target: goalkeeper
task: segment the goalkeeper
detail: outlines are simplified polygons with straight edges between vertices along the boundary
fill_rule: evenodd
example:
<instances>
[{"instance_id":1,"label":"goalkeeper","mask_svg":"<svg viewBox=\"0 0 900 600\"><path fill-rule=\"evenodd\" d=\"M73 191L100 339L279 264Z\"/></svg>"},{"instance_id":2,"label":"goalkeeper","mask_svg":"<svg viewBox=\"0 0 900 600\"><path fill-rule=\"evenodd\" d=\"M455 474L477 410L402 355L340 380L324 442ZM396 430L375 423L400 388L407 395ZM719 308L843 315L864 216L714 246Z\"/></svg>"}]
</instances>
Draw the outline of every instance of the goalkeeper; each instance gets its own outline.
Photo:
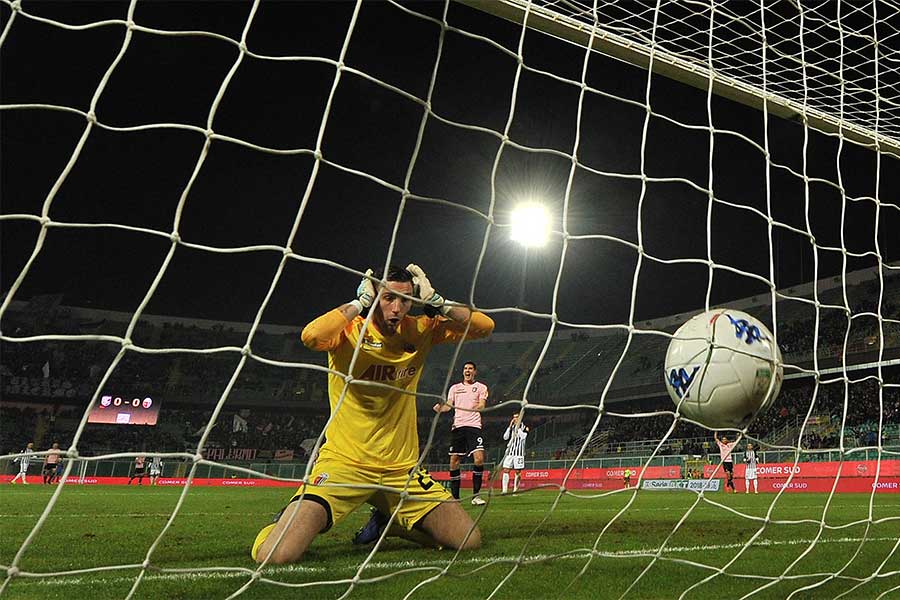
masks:
<instances>
[{"instance_id":1,"label":"goalkeeper","mask_svg":"<svg viewBox=\"0 0 900 600\"><path fill-rule=\"evenodd\" d=\"M426 358L434 344L487 337L495 325L489 317L464 306L449 305L434 289L422 269L411 263L406 269L390 266L383 287L375 291L381 276L369 270L357 289L357 298L313 320L302 330L302 341L309 349L328 352L328 388L332 416L326 430L326 439L308 479L272 523L259 532L250 552L253 559L279 564L299 561L314 538L366 502L378 509L372 516L391 515L401 501L400 494L366 487L334 487L329 484L405 488L410 498L403 501L390 532L425 545L469 549L479 548L482 536L470 517L442 486L434 482L426 470L415 468L418 457L416 390ZM435 312L435 317L408 315L414 300ZM344 393L345 381L339 373L348 373L356 347L360 348L352 373L354 381ZM364 310L371 308L375 312L364 334ZM380 531L389 524L384 517L371 524Z\"/></svg>"}]
</instances>

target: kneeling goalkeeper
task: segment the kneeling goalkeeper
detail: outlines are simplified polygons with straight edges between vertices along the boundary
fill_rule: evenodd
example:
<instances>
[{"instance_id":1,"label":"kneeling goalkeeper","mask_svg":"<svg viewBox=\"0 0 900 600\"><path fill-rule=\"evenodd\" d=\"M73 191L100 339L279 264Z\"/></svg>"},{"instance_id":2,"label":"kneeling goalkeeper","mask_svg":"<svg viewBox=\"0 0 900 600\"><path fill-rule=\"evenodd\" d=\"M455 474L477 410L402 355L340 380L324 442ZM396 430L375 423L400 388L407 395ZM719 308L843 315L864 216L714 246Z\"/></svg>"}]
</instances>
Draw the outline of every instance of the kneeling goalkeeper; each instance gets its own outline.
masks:
<instances>
[{"instance_id":1,"label":"kneeling goalkeeper","mask_svg":"<svg viewBox=\"0 0 900 600\"><path fill-rule=\"evenodd\" d=\"M426 358L434 344L487 337L495 325L489 317L464 306L450 306L435 292L423 270L412 263L405 269L391 266L378 293L375 286L382 277L369 270L357 289L357 298L315 319L302 330L302 341L310 350L327 351L329 368L338 373L348 373L356 346L360 351L353 368L354 382L340 401L346 383L340 375L328 374L328 388L332 418L326 430L326 442L321 448L307 485L302 485L275 522L260 531L250 551L254 561L281 564L299 561L314 538L366 502L374 506L383 515L391 515L401 501L400 494L366 487L336 487L332 485L385 486L408 491L390 532L426 545L471 549L481 546L480 531L469 516L442 486L432 480L425 469L415 469L418 457L416 390ZM414 300L437 309L435 317L408 315ZM365 320L361 313L370 308L375 311L368 329L362 331Z\"/></svg>"}]
</instances>

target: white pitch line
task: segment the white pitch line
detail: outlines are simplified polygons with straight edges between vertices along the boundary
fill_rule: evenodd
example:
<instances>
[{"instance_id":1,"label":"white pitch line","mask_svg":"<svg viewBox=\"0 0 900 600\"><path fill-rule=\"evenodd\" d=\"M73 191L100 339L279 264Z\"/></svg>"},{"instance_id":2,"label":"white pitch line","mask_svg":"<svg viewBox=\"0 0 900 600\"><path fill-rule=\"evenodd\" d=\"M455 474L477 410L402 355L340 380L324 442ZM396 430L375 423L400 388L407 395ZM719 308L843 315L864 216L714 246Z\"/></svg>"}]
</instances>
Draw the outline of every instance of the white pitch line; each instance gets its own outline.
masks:
<instances>
[{"instance_id":1,"label":"white pitch line","mask_svg":"<svg viewBox=\"0 0 900 600\"><path fill-rule=\"evenodd\" d=\"M49 576L34 575L20 576L16 584L62 586L89 583L93 585L132 582L135 577L95 578L78 577L53 579ZM143 579L151 581L187 581L205 579L249 578L249 573L240 571L227 572L217 571L202 571L187 573L159 573L146 575ZM325 567L301 565L266 567L262 573L266 578L275 575L297 573L311 574L332 572L340 569L354 571L359 567L355 565L347 565L336 567ZM367 570L401 569L431 567L442 569L447 565L447 561L429 561L407 560L408 561L371 562ZM742 548L744 543L732 543L716 545L678 546L666 548L664 553L691 553ZM475 565L499 562L511 563L519 561L519 556L498 556L494 557L476 557L460 559L454 562L455 566ZM622 558L656 554L658 547L608 552L597 552L597 556L604 558ZM529 563L547 560L567 560L588 558L590 552L560 556L541 554L523 557L520 562ZM814 539L782 540L771 540L763 539L756 542L750 547L792 546L812 543ZM831 544L860 543L864 538L845 538L819 539L817 544ZM895 537L866 538L865 542L896 542Z\"/></svg>"}]
</instances>

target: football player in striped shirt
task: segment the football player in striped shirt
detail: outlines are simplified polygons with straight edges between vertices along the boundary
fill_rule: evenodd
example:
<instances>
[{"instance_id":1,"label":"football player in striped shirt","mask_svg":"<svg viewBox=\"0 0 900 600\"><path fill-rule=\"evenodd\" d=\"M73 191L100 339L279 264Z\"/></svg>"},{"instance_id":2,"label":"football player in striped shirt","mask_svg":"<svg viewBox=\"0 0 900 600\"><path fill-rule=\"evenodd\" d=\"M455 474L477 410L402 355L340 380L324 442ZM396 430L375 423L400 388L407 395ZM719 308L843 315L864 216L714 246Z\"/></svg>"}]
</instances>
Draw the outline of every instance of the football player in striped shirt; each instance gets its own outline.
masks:
<instances>
[{"instance_id":1,"label":"football player in striped shirt","mask_svg":"<svg viewBox=\"0 0 900 600\"><path fill-rule=\"evenodd\" d=\"M13 459L13 462L19 462L19 472L9 483L14 484L20 477L23 484L28 484L27 479L27 472L31 459L31 454L33 454L33 442L29 442L26 447L18 456Z\"/></svg>"},{"instance_id":2,"label":"football player in striped shirt","mask_svg":"<svg viewBox=\"0 0 900 600\"><path fill-rule=\"evenodd\" d=\"M320 449L309 477L271 524L261 529L250 550L253 560L278 564L298 562L317 535L326 531L366 502L377 509L355 538L354 543L372 543L385 531L425 545L467 549L479 548L482 534L471 518L441 485L432 480L427 470L417 467L419 448L417 428L416 391L427 356L434 345L487 337L493 331L494 323L487 315L447 301L435 291L423 270L412 263L404 269L392 265L384 278L369 269L357 288L356 298L316 318L304 328L300 338L308 349L328 353L328 395L332 415L325 432L326 442ZM435 316L409 316L413 302L436 309ZM370 323L362 314L371 309ZM376 488L383 486L399 490L395 492ZM344 373L353 377L349 384Z\"/></svg>"},{"instance_id":3,"label":"football player in striped shirt","mask_svg":"<svg viewBox=\"0 0 900 600\"><path fill-rule=\"evenodd\" d=\"M451 444L449 450L449 463L452 496L456 499L460 499L460 458L471 455L474 463L473 470L473 497L471 501L472 505L483 505L487 502L480 497L484 466L484 441L482 427L481 411L485 408L488 395L487 385L476 381L477 365L470 361L463 364L463 381L450 387L446 402L433 405L434 412L442 413L454 409L454 415L451 433Z\"/></svg>"},{"instance_id":4,"label":"football player in striped shirt","mask_svg":"<svg viewBox=\"0 0 900 600\"><path fill-rule=\"evenodd\" d=\"M149 470L150 484L152 486L156 486L158 480L161 475L163 466L163 462L160 456L154 456L151 462Z\"/></svg>"},{"instance_id":5,"label":"football player in striped shirt","mask_svg":"<svg viewBox=\"0 0 900 600\"><path fill-rule=\"evenodd\" d=\"M524 461L525 457L524 446L528 433L529 429L524 423L519 421L519 414L514 414L510 423L503 435L503 439L508 441L506 450L502 465L503 470L502 477L502 494L508 493L509 475L509 471L514 470L514 477L513 494L518 491L522 469L524 468Z\"/></svg>"},{"instance_id":6,"label":"football player in striped shirt","mask_svg":"<svg viewBox=\"0 0 900 600\"><path fill-rule=\"evenodd\" d=\"M745 474L745 493L749 493L750 483L752 480L754 493L758 495L757 474L757 456L752 443L748 443L744 456L744 462L746 463Z\"/></svg>"}]
</instances>

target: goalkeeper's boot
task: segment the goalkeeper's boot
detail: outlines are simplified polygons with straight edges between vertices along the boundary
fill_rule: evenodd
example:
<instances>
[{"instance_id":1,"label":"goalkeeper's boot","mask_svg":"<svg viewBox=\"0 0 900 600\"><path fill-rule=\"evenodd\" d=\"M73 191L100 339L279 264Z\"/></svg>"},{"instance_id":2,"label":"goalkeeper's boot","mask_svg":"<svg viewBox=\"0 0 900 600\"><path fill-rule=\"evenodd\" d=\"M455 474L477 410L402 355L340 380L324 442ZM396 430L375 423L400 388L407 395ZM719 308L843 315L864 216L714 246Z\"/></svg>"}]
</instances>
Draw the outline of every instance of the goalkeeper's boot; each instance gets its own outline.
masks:
<instances>
[{"instance_id":1,"label":"goalkeeper's boot","mask_svg":"<svg viewBox=\"0 0 900 600\"><path fill-rule=\"evenodd\" d=\"M357 531L352 541L353 545L365 545L375 542L381 535L388 523L390 519L376 508L372 507L371 514L369 521Z\"/></svg>"},{"instance_id":2,"label":"goalkeeper's boot","mask_svg":"<svg viewBox=\"0 0 900 600\"><path fill-rule=\"evenodd\" d=\"M481 506L487 504L487 502L479 495L474 495L471 501L471 504L477 506Z\"/></svg>"}]
</instances>

